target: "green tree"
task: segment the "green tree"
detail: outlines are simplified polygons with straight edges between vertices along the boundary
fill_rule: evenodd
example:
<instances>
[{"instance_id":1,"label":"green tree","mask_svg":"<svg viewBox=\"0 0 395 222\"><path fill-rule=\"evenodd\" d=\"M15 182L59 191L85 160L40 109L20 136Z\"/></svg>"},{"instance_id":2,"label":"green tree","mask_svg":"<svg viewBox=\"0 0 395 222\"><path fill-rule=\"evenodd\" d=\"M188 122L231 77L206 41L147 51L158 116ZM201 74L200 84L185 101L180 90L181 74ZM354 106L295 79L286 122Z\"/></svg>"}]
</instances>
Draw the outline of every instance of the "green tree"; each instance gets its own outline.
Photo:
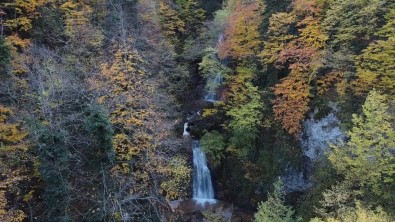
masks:
<instances>
[{"instance_id":1,"label":"green tree","mask_svg":"<svg viewBox=\"0 0 395 222\"><path fill-rule=\"evenodd\" d=\"M258 207L258 212L254 216L254 222L291 222L295 221L293 218L294 210L290 207L285 205L284 201L283 184L279 179L274 185L274 191L268 195L268 198L266 202L261 202Z\"/></svg>"},{"instance_id":2,"label":"green tree","mask_svg":"<svg viewBox=\"0 0 395 222\"><path fill-rule=\"evenodd\" d=\"M185 23L186 24L185 28L185 32L186 36L188 36L197 37L203 25L203 22L205 18L205 11L201 8L200 1L194 0L176 0L177 5L180 7L180 11L182 19Z\"/></svg>"},{"instance_id":3,"label":"green tree","mask_svg":"<svg viewBox=\"0 0 395 222\"><path fill-rule=\"evenodd\" d=\"M220 63L219 59L217 57L217 50L213 48L209 47L205 49L205 54L202 59L202 60L199 64L199 69L202 74L207 78L212 77L220 73L223 75L229 72L228 68Z\"/></svg>"},{"instance_id":4,"label":"green tree","mask_svg":"<svg viewBox=\"0 0 395 222\"><path fill-rule=\"evenodd\" d=\"M395 132L393 126L393 117L389 112L387 102L387 97L378 93L377 91L373 90L368 95L362 109L362 115L354 114L352 119L353 125L352 129L347 134L350 140L342 146L334 146L329 155L329 159L340 174L345 175L345 179L361 187L362 190L368 192L372 191L376 194L388 198L394 194L387 190L394 184L395 166L395 158L391 151L395 146Z\"/></svg>"},{"instance_id":5,"label":"green tree","mask_svg":"<svg viewBox=\"0 0 395 222\"><path fill-rule=\"evenodd\" d=\"M225 144L223 136L219 132L214 130L205 134L200 140L200 144L203 150L208 154L210 158L214 163L216 165L218 165L223 157L224 157L224 154Z\"/></svg>"},{"instance_id":6,"label":"green tree","mask_svg":"<svg viewBox=\"0 0 395 222\"><path fill-rule=\"evenodd\" d=\"M115 156L112 144L113 130L111 124L108 119L101 110L97 107L89 107L85 112L85 123L87 131L94 137L96 143L91 150L90 149L88 155L92 162L99 163L111 164L115 160Z\"/></svg>"},{"instance_id":7,"label":"green tree","mask_svg":"<svg viewBox=\"0 0 395 222\"><path fill-rule=\"evenodd\" d=\"M169 5L163 1L161 1L160 4L160 22L162 29L163 33L169 40L173 45L175 45L179 44L179 39L181 35L181 34L185 32L185 22L180 18L180 14L174 9Z\"/></svg>"},{"instance_id":8,"label":"green tree","mask_svg":"<svg viewBox=\"0 0 395 222\"><path fill-rule=\"evenodd\" d=\"M323 221L332 222L347 222L351 221L358 222L391 222L395 219L385 212L382 208L378 208L374 210L367 208L362 206L361 203L357 203L355 208L345 212L337 217L332 217L326 218L323 220L316 218L312 219L310 222L325 222Z\"/></svg>"},{"instance_id":9,"label":"green tree","mask_svg":"<svg viewBox=\"0 0 395 222\"><path fill-rule=\"evenodd\" d=\"M350 52L357 51L363 49L372 38L379 24L379 16L386 7L386 3L380 0L335 0L330 2L329 8L326 12L325 19L323 20L323 24L330 37L331 42L336 49L351 50Z\"/></svg>"},{"instance_id":10,"label":"green tree","mask_svg":"<svg viewBox=\"0 0 395 222\"><path fill-rule=\"evenodd\" d=\"M263 115L261 111L264 109L263 105L258 87L253 86L251 82L253 73L252 69L241 67L237 67L237 75L233 76L229 85L229 94L227 98L229 103L227 107L228 111L225 114L231 118L228 124L231 131L232 136L230 139L230 145L228 148L229 151L234 152L240 156L244 156L254 147L257 131L258 133L258 126L261 125Z\"/></svg>"},{"instance_id":11,"label":"green tree","mask_svg":"<svg viewBox=\"0 0 395 222\"><path fill-rule=\"evenodd\" d=\"M5 40L3 37L0 37L0 75L5 73L3 73L7 64L8 64L10 60L10 56L9 47L6 45Z\"/></svg>"},{"instance_id":12,"label":"green tree","mask_svg":"<svg viewBox=\"0 0 395 222\"><path fill-rule=\"evenodd\" d=\"M355 201L357 197L357 193L353 191L353 184L348 181L343 181L332 186L328 189L321 193L323 199L319 201L319 207L314 211L323 218L336 218L355 208Z\"/></svg>"},{"instance_id":13,"label":"green tree","mask_svg":"<svg viewBox=\"0 0 395 222\"><path fill-rule=\"evenodd\" d=\"M66 145L67 133L62 130L54 130L44 126L39 126L41 129L34 130L37 132L41 131L38 141L38 146L37 148L40 165L40 174L45 184L44 194L43 196L46 209L46 221L52 221L67 222L72 221L68 210L71 199L69 195L70 191L69 174L70 176L69 167L69 161L71 157L71 154Z\"/></svg>"},{"instance_id":14,"label":"green tree","mask_svg":"<svg viewBox=\"0 0 395 222\"><path fill-rule=\"evenodd\" d=\"M357 71L357 75L356 88L357 92L364 92L368 91L374 87L387 93L395 95L395 68L393 64L395 64L395 28L394 24L395 16L395 9L393 9L385 16L387 23L381 28L378 33L383 40L373 41L367 48L363 50L363 54L357 57L356 61Z\"/></svg>"}]
</instances>

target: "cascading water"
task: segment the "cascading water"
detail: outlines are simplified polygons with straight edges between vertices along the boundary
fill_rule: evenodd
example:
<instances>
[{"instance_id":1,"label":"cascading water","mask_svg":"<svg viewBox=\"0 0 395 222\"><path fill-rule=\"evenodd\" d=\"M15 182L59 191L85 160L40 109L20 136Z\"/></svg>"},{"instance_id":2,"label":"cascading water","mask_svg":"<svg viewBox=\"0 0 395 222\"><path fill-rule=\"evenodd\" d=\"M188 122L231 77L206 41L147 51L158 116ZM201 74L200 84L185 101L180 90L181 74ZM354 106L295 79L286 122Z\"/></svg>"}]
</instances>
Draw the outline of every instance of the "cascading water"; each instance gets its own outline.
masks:
<instances>
[{"instance_id":1,"label":"cascading water","mask_svg":"<svg viewBox=\"0 0 395 222\"><path fill-rule=\"evenodd\" d=\"M206 88L206 94L204 98L205 100L210 102L214 102L218 100L217 95L217 91L219 87L222 83L222 75L221 73L217 73L216 75L209 78L208 77Z\"/></svg>"},{"instance_id":2,"label":"cascading water","mask_svg":"<svg viewBox=\"0 0 395 222\"><path fill-rule=\"evenodd\" d=\"M207 165L206 155L200 147L199 143L200 142L196 140L192 142L193 156L193 199L199 204L212 203L216 203L216 200L214 198L214 191L212 183L210 171ZM206 93L204 97L205 101L213 102L218 101L217 93L219 88L223 81L221 71L216 74L211 76L207 80L206 89ZM184 125L184 129L183 136L189 136L190 134L187 129L188 129L188 121ZM218 38L217 49L223 38L222 33ZM198 110L197 115L200 116L200 112Z\"/></svg>"},{"instance_id":3,"label":"cascading water","mask_svg":"<svg viewBox=\"0 0 395 222\"><path fill-rule=\"evenodd\" d=\"M222 72L219 72L214 75L210 76L207 80L206 87L205 86L206 92L204 98L205 100L210 102L214 102L219 100L217 93L220 86L223 82ZM217 45L216 47L219 48L219 46L223 40L223 34L220 34L218 38Z\"/></svg>"},{"instance_id":4,"label":"cascading water","mask_svg":"<svg viewBox=\"0 0 395 222\"><path fill-rule=\"evenodd\" d=\"M205 154L201 149L198 141L193 141L192 147L193 149L193 163L194 167L193 182L193 198L199 203L204 203L209 202L211 203L216 201L214 198L214 192L211 179L210 171L208 167Z\"/></svg>"},{"instance_id":5,"label":"cascading water","mask_svg":"<svg viewBox=\"0 0 395 222\"><path fill-rule=\"evenodd\" d=\"M185 121L184 126L183 136L189 136L190 134L188 131L188 122L186 122Z\"/></svg>"}]
</instances>

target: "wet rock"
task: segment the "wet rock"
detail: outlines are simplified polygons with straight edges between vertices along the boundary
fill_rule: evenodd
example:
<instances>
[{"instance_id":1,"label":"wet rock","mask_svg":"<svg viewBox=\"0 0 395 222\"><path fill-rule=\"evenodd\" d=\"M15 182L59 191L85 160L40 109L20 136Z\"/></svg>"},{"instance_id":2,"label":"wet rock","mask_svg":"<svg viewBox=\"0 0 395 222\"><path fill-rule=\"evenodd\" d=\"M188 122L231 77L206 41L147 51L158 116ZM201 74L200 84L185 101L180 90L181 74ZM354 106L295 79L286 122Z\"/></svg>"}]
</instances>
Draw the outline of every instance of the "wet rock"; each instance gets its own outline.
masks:
<instances>
[{"instance_id":1,"label":"wet rock","mask_svg":"<svg viewBox=\"0 0 395 222\"><path fill-rule=\"evenodd\" d=\"M179 200L171 201L168 203L173 213L173 219L176 213L178 221L189 222L193 221L200 222L209 222L204 219L202 212L209 211L221 215L226 221L235 222L247 222L252 221L253 217L253 212L246 211L239 208L233 206L233 204L223 201L217 200L213 202L200 203L194 199L188 199L184 200Z\"/></svg>"}]
</instances>

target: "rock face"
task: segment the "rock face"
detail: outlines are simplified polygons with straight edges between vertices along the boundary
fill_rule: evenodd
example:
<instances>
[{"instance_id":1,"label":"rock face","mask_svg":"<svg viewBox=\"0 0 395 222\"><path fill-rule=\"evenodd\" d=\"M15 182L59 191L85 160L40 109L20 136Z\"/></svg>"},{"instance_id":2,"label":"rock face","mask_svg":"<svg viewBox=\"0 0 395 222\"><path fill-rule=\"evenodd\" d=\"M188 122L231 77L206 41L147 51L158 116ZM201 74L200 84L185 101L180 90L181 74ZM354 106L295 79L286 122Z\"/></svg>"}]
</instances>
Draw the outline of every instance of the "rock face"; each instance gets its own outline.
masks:
<instances>
[{"instance_id":1,"label":"rock face","mask_svg":"<svg viewBox=\"0 0 395 222\"><path fill-rule=\"evenodd\" d=\"M299 192L304 191L308 189L312 186L312 184L305 170L301 171L299 171L293 168L288 168L285 173L284 177L283 178L284 184L284 188L286 193Z\"/></svg>"},{"instance_id":2,"label":"rock face","mask_svg":"<svg viewBox=\"0 0 395 222\"><path fill-rule=\"evenodd\" d=\"M218 200L210 202L203 202L205 203L200 202L195 199L191 198L193 199L180 200L170 201L169 204L170 207L173 212L178 212L182 214L187 214L199 212L207 210L214 210L220 208L232 208L233 206L229 203L222 201Z\"/></svg>"},{"instance_id":3,"label":"rock face","mask_svg":"<svg viewBox=\"0 0 395 222\"><path fill-rule=\"evenodd\" d=\"M309 118L303 122L303 134L300 141L303 152L303 167L302 171L291 168L287 169L283 177L285 189L287 193L304 191L308 189L312 186L310 179L312 170L314 167L314 163L322 157L329 149L330 144L339 144L343 143L345 136L344 132L341 131L340 126L340 122L336 116L339 111L335 103L329 103L330 107L330 112L322 118L318 119L315 118L319 111L317 108L313 112L309 114Z\"/></svg>"},{"instance_id":4,"label":"rock face","mask_svg":"<svg viewBox=\"0 0 395 222\"><path fill-rule=\"evenodd\" d=\"M315 161L324 155L328 150L330 144L342 144L345 137L345 133L340 130L340 123L336 116L338 109L335 104L331 104L332 111L326 116L318 120L314 118L318 111L317 109L309 115L309 119L306 120L303 124L304 132L301 143L304 155L308 157L310 160Z\"/></svg>"},{"instance_id":5,"label":"rock face","mask_svg":"<svg viewBox=\"0 0 395 222\"><path fill-rule=\"evenodd\" d=\"M207 221L203 216L202 212L209 211L217 214L221 216L225 221L236 222L247 222L252 221L253 217L253 213L245 211L233 206L234 205L227 202L217 200L214 202L208 202L202 203L193 199L188 199L182 200L171 201L168 203L174 215L178 215L177 221L190 222L192 221L197 222L203 222Z\"/></svg>"}]
</instances>

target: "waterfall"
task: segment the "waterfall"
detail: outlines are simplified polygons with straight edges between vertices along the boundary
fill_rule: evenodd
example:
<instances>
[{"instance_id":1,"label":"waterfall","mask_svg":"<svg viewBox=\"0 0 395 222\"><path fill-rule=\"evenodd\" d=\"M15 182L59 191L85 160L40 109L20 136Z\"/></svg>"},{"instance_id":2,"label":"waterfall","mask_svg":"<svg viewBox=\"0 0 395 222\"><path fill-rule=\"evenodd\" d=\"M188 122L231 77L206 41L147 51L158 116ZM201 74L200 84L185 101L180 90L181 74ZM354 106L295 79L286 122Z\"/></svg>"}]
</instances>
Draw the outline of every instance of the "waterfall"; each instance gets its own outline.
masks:
<instances>
[{"instance_id":1,"label":"waterfall","mask_svg":"<svg viewBox=\"0 0 395 222\"><path fill-rule=\"evenodd\" d=\"M193 151L193 163L194 167L193 180L193 198L199 203L204 203L209 202L211 203L215 202L214 196L214 192L211 179L210 171L208 167L205 154L201 149L198 141L193 141L192 145Z\"/></svg>"},{"instance_id":2,"label":"waterfall","mask_svg":"<svg viewBox=\"0 0 395 222\"><path fill-rule=\"evenodd\" d=\"M217 95L217 91L219 87L222 83L222 75L220 72L213 76L209 77L207 80L206 90L206 94L204 98L205 100L210 102L214 102L218 100Z\"/></svg>"},{"instance_id":3,"label":"waterfall","mask_svg":"<svg viewBox=\"0 0 395 222\"><path fill-rule=\"evenodd\" d=\"M223 79L222 74L223 73L219 72L214 75L211 75L207 80L206 86L205 88L206 92L204 98L205 100L210 102L214 102L219 100L218 95L217 96L219 86L223 83ZM218 39L216 47L218 49L224 37L221 33L218 37ZM220 61L221 63L222 65L222 61Z\"/></svg>"},{"instance_id":4,"label":"waterfall","mask_svg":"<svg viewBox=\"0 0 395 222\"><path fill-rule=\"evenodd\" d=\"M183 136L189 136L190 134L188 131L188 122L186 122L185 121L184 126Z\"/></svg>"}]
</instances>

